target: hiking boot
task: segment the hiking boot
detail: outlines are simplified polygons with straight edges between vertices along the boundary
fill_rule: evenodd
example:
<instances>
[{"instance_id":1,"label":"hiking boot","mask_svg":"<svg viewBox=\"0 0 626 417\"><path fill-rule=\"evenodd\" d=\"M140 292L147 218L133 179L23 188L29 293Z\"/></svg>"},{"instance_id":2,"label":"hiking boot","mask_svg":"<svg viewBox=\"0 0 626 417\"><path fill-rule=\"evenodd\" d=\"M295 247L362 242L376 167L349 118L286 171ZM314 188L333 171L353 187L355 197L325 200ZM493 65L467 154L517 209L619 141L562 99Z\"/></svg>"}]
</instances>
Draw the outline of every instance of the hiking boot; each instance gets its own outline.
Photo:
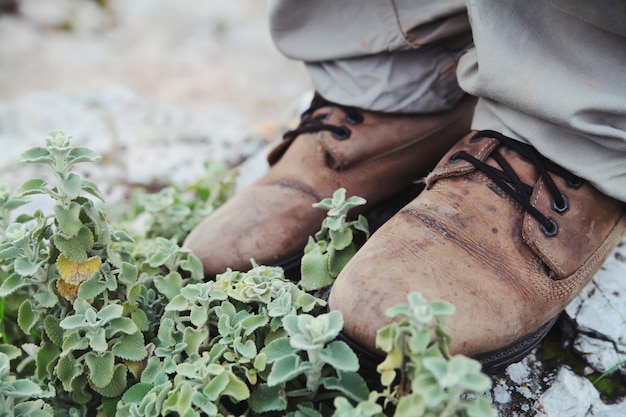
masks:
<instances>
[{"instance_id":1,"label":"hiking boot","mask_svg":"<svg viewBox=\"0 0 626 417\"><path fill-rule=\"evenodd\" d=\"M207 279L229 268L246 271L251 268L251 257L259 264L286 266L298 265L308 238L319 230L326 213L322 210L311 207L314 203L331 196L337 188L346 188L348 195L358 195L368 200L362 211L371 210L394 197L428 173L456 141L458 137L469 129L476 99L468 96L462 100L450 111L424 115L408 114L404 115L369 112L329 102L317 95L308 110L304 112L299 127L286 133L282 142L269 153L268 160L271 167L263 177L238 193L208 217L190 233L185 243L202 261ZM397 210L411 200L414 196L398 205Z\"/></svg>"},{"instance_id":2,"label":"hiking boot","mask_svg":"<svg viewBox=\"0 0 626 417\"><path fill-rule=\"evenodd\" d=\"M419 291L427 300L444 299L456 305L456 314L447 319L447 327L452 337L451 352L477 357L487 370L498 368L520 359L537 345L560 313L591 279L626 232L625 205L601 193L591 185L544 158L532 147L492 131L482 131L467 136L451 149L426 179L426 189L380 228L365 244L340 274L330 292L329 308L343 313L345 335L356 344L374 353L377 330L392 322L385 313L388 308L399 303L406 304L408 292Z\"/></svg>"}]
</instances>

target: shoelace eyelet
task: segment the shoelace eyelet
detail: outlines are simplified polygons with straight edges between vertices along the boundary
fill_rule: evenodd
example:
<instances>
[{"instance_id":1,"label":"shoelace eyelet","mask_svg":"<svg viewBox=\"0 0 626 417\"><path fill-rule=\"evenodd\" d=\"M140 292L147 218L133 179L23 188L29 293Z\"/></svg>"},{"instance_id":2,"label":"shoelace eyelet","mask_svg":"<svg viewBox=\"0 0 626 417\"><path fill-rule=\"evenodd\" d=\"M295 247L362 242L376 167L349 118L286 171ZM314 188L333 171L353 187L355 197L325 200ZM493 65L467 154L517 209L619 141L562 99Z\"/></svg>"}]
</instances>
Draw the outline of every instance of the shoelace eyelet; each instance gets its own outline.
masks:
<instances>
[{"instance_id":1,"label":"shoelace eyelet","mask_svg":"<svg viewBox=\"0 0 626 417\"><path fill-rule=\"evenodd\" d=\"M583 183L583 181L582 179L578 177L574 177L574 178L567 179L566 184L567 182L567 186L574 189L578 189Z\"/></svg>"},{"instance_id":2,"label":"shoelace eyelet","mask_svg":"<svg viewBox=\"0 0 626 417\"><path fill-rule=\"evenodd\" d=\"M363 115L355 112L356 113L347 113L345 118L346 122L347 122L352 125L357 125L363 123L364 119Z\"/></svg>"},{"instance_id":3,"label":"shoelace eyelet","mask_svg":"<svg viewBox=\"0 0 626 417\"><path fill-rule=\"evenodd\" d=\"M348 128L344 126L339 126L337 131L334 131L331 133L334 139L341 141L349 138L351 134L351 130Z\"/></svg>"},{"instance_id":4,"label":"shoelace eyelet","mask_svg":"<svg viewBox=\"0 0 626 417\"><path fill-rule=\"evenodd\" d=\"M459 162L461 160L460 155L463 153L461 152L457 152L450 156L450 157L448 161L450 164L454 164Z\"/></svg>"},{"instance_id":5,"label":"shoelace eyelet","mask_svg":"<svg viewBox=\"0 0 626 417\"><path fill-rule=\"evenodd\" d=\"M477 143L481 141L481 140L485 138L484 136L473 136L470 140L469 142L472 143Z\"/></svg>"},{"instance_id":6,"label":"shoelace eyelet","mask_svg":"<svg viewBox=\"0 0 626 417\"><path fill-rule=\"evenodd\" d=\"M549 218L548 219L547 219L550 224L550 226L548 229L545 225L541 224L540 225L539 227L543 234L547 237L553 237L557 235L558 231L558 227L557 223L553 220Z\"/></svg>"},{"instance_id":7,"label":"shoelace eyelet","mask_svg":"<svg viewBox=\"0 0 626 417\"><path fill-rule=\"evenodd\" d=\"M554 197L551 197L551 207L553 211L558 213L561 214L567 211L569 207L569 203L567 198L563 195L561 195L562 202L562 206L558 204Z\"/></svg>"}]
</instances>

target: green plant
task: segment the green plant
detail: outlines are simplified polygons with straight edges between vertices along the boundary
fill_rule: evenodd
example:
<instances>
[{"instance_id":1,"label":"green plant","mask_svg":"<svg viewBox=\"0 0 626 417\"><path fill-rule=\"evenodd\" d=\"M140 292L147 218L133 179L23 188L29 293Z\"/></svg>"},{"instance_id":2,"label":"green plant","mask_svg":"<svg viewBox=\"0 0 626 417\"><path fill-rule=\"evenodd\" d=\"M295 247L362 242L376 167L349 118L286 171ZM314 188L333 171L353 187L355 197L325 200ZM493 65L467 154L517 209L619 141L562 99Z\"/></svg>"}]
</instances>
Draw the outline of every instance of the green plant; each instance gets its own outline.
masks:
<instances>
[{"instance_id":1,"label":"green plant","mask_svg":"<svg viewBox=\"0 0 626 417\"><path fill-rule=\"evenodd\" d=\"M310 293L330 284L355 251L354 230L368 234L365 219L347 221L347 211L365 201L356 197L345 198L345 189L317 205L329 211L321 231L308 243L300 286L286 279L281 268L255 265L247 272L228 270L205 283L200 260L178 244L197 222L227 198L232 183L229 175L200 181L190 189L168 188L154 195L136 197L129 215L120 221L128 231L113 227L103 207L90 198L103 199L97 185L72 172L74 165L99 159L90 149L70 146L69 139L63 132L49 132L45 147L32 148L22 155L23 162L48 165L53 181L30 179L11 196L6 187L0 187L0 312L2 339L0 357L0 415L73 416L197 416L380 416L384 409L400 417L423 406L426 414L443 407L444 415L477 417L486 409L483 401L466 399L459 394L476 392L486 384L474 361L447 355L443 316L452 310L442 302L426 303L412 294L409 306L399 306L390 312L399 321L379 333L379 345L388 355L381 365L383 392L371 391L359 373L359 359L346 343L336 339L344 324L340 312L324 312L325 302ZM51 213L14 214L34 194L48 195L55 204Z\"/></svg>"},{"instance_id":2,"label":"green plant","mask_svg":"<svg viewBox=\"0 0 626 417\"><path fill-rule=\"evenodd\" d=\"M348 221L348 211L353 208L365 204L366 200L357 196L352 196L346 199L346 191L343 187L334 192L333 198L327 198L313 205L314 207L327 210L327 216L324 220L320 229L314 237L310 237L305 249L301 264L301 280L300 285L306 290L311 291L330 286L343 268L356 252L357 246L354 241L354 231L362 232L369 238L368 220L360 214L356 220Z\"/></svg>"}]
</instances>

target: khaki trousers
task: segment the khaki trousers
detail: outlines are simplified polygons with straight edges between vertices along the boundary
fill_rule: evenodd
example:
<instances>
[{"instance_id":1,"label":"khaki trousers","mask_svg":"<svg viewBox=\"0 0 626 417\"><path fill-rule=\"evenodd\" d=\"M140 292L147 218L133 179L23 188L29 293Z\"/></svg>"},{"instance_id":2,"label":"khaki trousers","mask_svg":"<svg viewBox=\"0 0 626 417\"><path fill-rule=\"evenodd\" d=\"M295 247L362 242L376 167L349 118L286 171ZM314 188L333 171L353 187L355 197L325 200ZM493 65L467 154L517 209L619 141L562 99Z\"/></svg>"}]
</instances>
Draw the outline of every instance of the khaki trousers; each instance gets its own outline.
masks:
<instances>
[{"instance_id":1,"label":"khaki trousers","mask_svg":"<svg viewBox=\"0 0 626 417\"><path fill-rule=\"evenodd\" d=\"M389 0L270 0L270 29L277 48L287 56L305 63L316 91L329 100L374 111L417 113L443 111L454 105L465 92L479 97L472 129L492 129L532 145L548 158L589 181L606 194L626 202L626 3L622 0L603 0L592 2L581 0L467 0L431 0L427 1Z\"/></svg>"}]
</instances>

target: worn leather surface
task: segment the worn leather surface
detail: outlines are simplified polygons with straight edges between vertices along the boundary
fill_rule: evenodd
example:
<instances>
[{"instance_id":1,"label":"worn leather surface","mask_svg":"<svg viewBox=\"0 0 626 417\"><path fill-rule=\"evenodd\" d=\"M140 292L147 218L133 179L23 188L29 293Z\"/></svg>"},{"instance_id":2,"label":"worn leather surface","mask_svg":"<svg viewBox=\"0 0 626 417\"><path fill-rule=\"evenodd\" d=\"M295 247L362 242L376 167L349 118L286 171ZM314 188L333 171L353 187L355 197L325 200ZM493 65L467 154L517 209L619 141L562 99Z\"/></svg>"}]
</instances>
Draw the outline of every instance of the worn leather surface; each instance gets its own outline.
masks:
<instances>
[{"instance_id":1,"label":"worn leather surface","mask_svg":"<svg viewBox=\"0 0 626 417\"><path fill-rule=\"evenodd\" d=\"M505 347L533 332L560 312L592 278L612 250L626 233L626 218L624 204L603 195L587 183L577 188L569 187L562 178L552 175L559 189L568 198L570 207L563 215L552 211L549 195L534 166L513 151L500 146L499 139L485 138L477 143L470 143L468 135L452 148L427 178L427 189L379 229L365 244L337 278L329 298L330 309L343 312L345 323L344 330L350 338L370 349L375 349L376 331L391 321L384 313L390 306L406 302L406 295L412 291L421 292L428 300L445 299L456 305L456 314L446 321L453 339L451 352L475 355ZM536 208L556 222L559 228L556 237L546 237L539 229L539 224L484 174L467 161L450 161L450 157L461 149L487 163L496 166L490 155L496 149L506 158L523 182L534 186L531 201Z\"/></svg>"},{"instance_id":2,"label":"worn leather surface","mask_svg":"<svg viewBox=\"0 0 626 417\"><path fill-rule=\"evenodd\" d=\"M467 96L451 111L428 115L397 115L363 112L364 122L355 125L348 122L344 111L334 106L323 107L314 112L312 117L323 115L323 123L347 127L352 131L349 139L339 141L326 131L299 135L296 139L283 142L270 154L271 167L268 173L253 184L240 192L201 223L188 237L184 244L202 259L206 276L212 276L229 268L246 271L251 267L250 257L260 264L275 264L302 251L309 236L317 232L325 215L324 211L312 207L312 204L332 195L337 188L345 187L348 195L358 195L368 200L364 210L386 199L427 174L437 163L441 157L469 127L476 99Z\"/></svg>"}]
</instances>

